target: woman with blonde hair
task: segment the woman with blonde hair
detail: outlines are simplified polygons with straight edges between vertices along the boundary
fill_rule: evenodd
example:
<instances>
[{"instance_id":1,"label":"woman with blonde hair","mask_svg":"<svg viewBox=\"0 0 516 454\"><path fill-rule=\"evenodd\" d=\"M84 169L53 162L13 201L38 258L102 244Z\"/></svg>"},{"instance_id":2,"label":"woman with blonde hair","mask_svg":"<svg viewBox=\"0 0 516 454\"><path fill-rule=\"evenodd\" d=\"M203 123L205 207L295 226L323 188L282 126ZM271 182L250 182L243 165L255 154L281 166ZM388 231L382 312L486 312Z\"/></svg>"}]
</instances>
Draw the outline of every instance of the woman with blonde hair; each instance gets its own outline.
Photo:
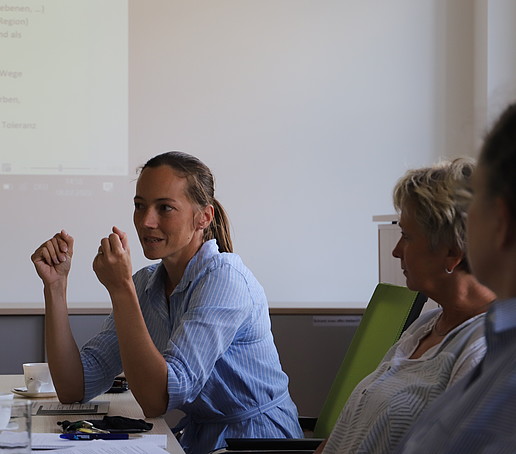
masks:
<instances>
[{"instance_id":1,"label":"woman with blonde hair","mask_svg":"<svg viewBox=\"0 0 516 454\"><path fill-rule=\"evenodd\" d=\"M487 352L483 361L471 373L429 406L400 444L395 452L406 454L453 454L460 453L477 454L497 453L516 453L516 278L516 103L511 103L501 114L487 135L481 150L474 180L474 197L469 210L468 221L469 256L473 272L481 282L496 292L497 300L491 306L485 320Z\"/></svg>"},{"instance_id":2,"label":"woman with blonde hair","mask_svg":"<svg viewBox=\"0 0 516 454\"><path fill-rule=\"evenodd\" d=\"M465 227L467 210L472 196L471 181L474 165L471 160L457 159L451 162L442 162L431 167L408 171L398 182L394 190L394 204L399 214L401 237L392 254L399 259L409 288L423 293L439 304L439 308L424 313L407 329L400 339L387 353L375 371L359 383L348 400L323 450L324 454L339 453L360 453L377 454L390 452L408 430L413 422L428 404L469 371L484 357L485 343L483 326L484 314L495 297L491 291L479 283L470 271L466 255Z\"/></svg>"}]
</instances>

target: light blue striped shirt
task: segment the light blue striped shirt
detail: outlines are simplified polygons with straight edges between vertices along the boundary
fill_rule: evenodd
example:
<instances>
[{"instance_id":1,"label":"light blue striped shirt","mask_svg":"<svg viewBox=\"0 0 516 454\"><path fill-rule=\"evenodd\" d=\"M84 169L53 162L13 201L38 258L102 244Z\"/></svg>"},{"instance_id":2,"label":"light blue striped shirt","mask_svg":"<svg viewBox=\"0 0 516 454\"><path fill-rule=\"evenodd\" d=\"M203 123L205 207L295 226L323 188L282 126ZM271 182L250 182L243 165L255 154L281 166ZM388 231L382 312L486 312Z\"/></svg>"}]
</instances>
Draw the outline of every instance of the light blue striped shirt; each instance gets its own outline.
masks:
<instances>
[{"instance_id":1,"label":"light blue striped shirt","mask_svg":"<svg viewBox=\"0 0 516 454\"><path fill-rule=\"evenodd\" d=\"M180 409L186 413L184 433L180 441L186 452L200 454L225 445L224 438L235 437L301 437L302 433L297 420L297 410L288 393L288 378L282 370L271 332L267 301L263 289L236 254L219 253L215 239L205 243L189 263L180 282L167 300L165 293L165 270L163 265L153 265L139 271L133 276L143 315L153 341L166 360L168 368L168 409ZM102 331L82 348L81 355L85 373L85 401L109 389L115 376L123 371L112 314L106 321Z\"/></svg>"},{"instance_id":2,"label":"light blue striped shirt","mask_svg":"<svg viewBox=\"0 0 516 454\"><path fill-rule=\"evenodd\" d=\"M486 334L487 350L484 360L470 373L436 400L418 420L395 452L407 454L455 454L459 453L476 454L512 454L516 452L516 299L494 302L486 316Z\"/></svg>"}]
</instances>

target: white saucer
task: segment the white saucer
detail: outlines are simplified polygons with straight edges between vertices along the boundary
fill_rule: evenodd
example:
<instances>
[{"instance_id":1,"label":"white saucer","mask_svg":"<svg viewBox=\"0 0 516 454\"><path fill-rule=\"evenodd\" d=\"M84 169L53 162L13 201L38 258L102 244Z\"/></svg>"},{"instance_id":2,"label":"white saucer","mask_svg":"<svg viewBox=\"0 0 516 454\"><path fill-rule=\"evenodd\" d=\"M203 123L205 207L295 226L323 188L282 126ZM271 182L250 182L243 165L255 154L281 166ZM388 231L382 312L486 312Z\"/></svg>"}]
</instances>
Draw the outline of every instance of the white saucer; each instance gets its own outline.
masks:
<instances>
[{"instance_id":1,"label":"white saucer","mask_svg":"<svg viewBox=\"0 0 516 454\"><path fill-rule=\"evenodd\" d=\"M36 392L34 393L28 392L27 388L23 387L24 388L14 388L10 391L18 395L30 398L43 398L56 397L56 394L57 395L55 391L51 392Z\"/></svg>"}]
</instances>

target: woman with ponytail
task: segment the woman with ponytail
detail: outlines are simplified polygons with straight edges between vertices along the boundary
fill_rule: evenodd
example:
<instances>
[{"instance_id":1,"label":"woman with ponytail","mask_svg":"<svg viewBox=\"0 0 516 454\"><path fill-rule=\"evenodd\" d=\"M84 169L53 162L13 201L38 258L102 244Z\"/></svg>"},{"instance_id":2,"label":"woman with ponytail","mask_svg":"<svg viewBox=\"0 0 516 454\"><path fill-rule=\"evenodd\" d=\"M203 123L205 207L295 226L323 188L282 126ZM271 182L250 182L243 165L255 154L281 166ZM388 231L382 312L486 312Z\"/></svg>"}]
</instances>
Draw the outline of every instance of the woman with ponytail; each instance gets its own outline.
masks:
<instances>
[{"instance_id":1,"label":"woman with ponytail","mask_svg":"<svg viewBox=\"0 0 516 454\"><path fill-rule=\"evenodd\" d=\"M59 399L63 402L87 401L108 390L115 376L123 371L135 396L147 417L154 417L173 409L181 409L186 415L178 427L182 432L180 442L187 453L204 453L225 446L225 438L252 437L276 438L303 436L297 421L297 410L288 393L288 378L282 370L271 332L267 301L263 289L238 256L233 254L227 215L214 195L214 181L210 170L197 158L180 152L168 152L150 159L142 168L137 182L134 200L134 222L145 257L161 262L141 269L133 275L127 235L116 227L108 237L102 239L92 266L98 278L110 294L113 310L100 332L79 350L70 331L66 307L66 284L73 252L73 237L62 231L39 247L31 257L44 284L46 312L46 335L48 360Z\"/></svg>"}]
</instances>

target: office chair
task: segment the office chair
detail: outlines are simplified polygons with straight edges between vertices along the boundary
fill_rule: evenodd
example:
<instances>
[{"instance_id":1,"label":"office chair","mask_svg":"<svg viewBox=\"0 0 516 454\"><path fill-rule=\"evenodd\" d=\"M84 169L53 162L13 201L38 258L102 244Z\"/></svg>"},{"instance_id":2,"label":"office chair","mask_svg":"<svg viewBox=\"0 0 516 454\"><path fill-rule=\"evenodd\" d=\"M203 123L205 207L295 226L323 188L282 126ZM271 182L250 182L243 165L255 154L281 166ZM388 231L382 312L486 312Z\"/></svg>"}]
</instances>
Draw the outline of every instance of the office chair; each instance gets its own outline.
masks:
<instances>
[{"instance_id":1,"label":"office chair","mask_svg":"<svg viewBox=\"0 0 516 454\"><path fill-rule=\"evenodd\" d=\"M306 429L313 428L313 438L307 439L226 439L228 446L225 451L237 454L246 450L251 450L255 453L288 450L292 452L313 452L320 442L329 436L337 419L349 396L357 384L366 376L375 370L387 351L400 337L403 331L418 317L427 298L422 294L403 287L379 282L370 300L335 378L318 418L300 418L301 428Z\"/></svg>"}]
</instances>

